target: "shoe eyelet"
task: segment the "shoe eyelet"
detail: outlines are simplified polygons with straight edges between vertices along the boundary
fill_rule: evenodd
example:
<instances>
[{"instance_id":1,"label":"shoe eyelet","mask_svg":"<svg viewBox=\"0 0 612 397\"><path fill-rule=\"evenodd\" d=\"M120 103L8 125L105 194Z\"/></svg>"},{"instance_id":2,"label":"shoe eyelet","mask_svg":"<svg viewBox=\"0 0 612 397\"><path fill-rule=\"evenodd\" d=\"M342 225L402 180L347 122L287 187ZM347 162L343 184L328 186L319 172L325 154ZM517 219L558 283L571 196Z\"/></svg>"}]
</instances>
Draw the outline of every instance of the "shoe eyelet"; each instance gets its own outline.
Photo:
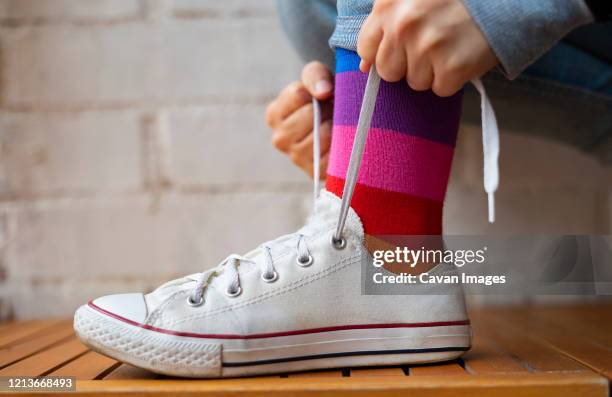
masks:
<instances>
[{"instance_id":1,"label":"shoe eyelet","mask_svg":"<svg viewBox=\"0 0 612 397\"><path fill-rule=\"evenodd\" d=\"M332 234L330 241L332 245L335 249L340 250L344 249L346 246L346 239L343 237L341 237L337 239Z\"/></svg>"},{"instance_id":2,"label":"shoe eyelet","mask_svg":"<svg viewBox=\"0 0 612 397\"><path fill-rule=\"evenodd\" d=\"M302 267L309 267L307 266L313 265L312 264L314 260L312 256L312 255L309 254L307 257L301 257L299 255L296 259L298 265Z\"/></svg>"},{"instance_id":3,"label":"shoe eyelet","mask_svg":"<svg viewBox=\"0 0 612 397\"><path fill-rule=\"evenodd\" d=\"M189 295L187 299L188 304L192 307L197 307L201 306L204 302L204 300L203 296L200 296L198 301L193 301L191 295Z\"/></svg>"},{"instance_id":4,"label":"shoe eyelet","mask_svg":"<svg viewBox=\"0 0 612 397\"><path fill-rule=\"evenodd\" d=\"M242 293L242 289L239 285L235 290L233 290L230 288L228 288L225 292L225 294L229 297L236 297Z\"/></svg>"},{"instance_id":5,"label":"shoe eyelet","mask_svg":"<svg viewBox=\"0 0 612 397\"><path fill-rule=\"evenodd\" d=\"M272 274L272 277L266 277L266 273L262 273L261 277L263 281L267 283L271 283L275 282L278 278L279 277L277 272L275 270Z\"/></svg>"}]
</instances>

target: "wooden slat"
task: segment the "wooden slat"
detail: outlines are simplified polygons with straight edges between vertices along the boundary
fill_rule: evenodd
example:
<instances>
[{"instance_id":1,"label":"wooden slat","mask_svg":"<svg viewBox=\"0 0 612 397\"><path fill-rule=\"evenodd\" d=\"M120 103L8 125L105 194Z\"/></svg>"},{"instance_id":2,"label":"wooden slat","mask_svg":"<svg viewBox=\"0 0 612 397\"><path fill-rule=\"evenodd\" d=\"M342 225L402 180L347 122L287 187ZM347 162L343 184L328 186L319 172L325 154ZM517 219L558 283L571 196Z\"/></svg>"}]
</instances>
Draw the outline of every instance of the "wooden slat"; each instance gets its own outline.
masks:
<instances>
[{"instance_id":1,"label":"wooden slat","mask_svg":"<svg viewBox=\"0 0 612 397\"><path fill-rule=\"evenodd\" d=\"M73 334L73 330L71 324L65 323L52 328L52 329L45 333L38 334L37 337L22 342L0 350L0 369L10 364L26 357L72 336Z\"/></svg>"},{"instance_id":2,"label":"wooden slat","mask_svg":"<svg viewBox=\"0 0 612 397\"><path fill-rule=\"evenodd\" d=\"M533 326L528 323L522 322L517 323L512 321L496 312L491 311L487 313L486 320L473 320L476 330L494 341L502 349L509 352L518 359L523 366L532 371L568 371L591 372L588 368L580 364L571 358L557 351L534 340L529 334L529 329Z\"/></svg>"},{"instance_id":3,"label":"wooden slat","mask_svg":"<svg viewBox=\"0 0 612 397\"><path fill-rule=\"evenodd\" d=\"M528 373L527 368L523 366L507 352L503 351L484 335L476 332L472 343L472 347L463 357L465 368L470 374L491 374L514 373Z\"/></svg>"},{"instance_id":4,"label":"wooden slat","mask_svg":"<svg viewBox=\"0 0 612 397\"><path fill-rule=\"evenodd\" d=\"M55 326L68 323L67 321L53 320L40 320L36 321L30 321L10 326L0 333L0 349L33 338L42 332L47 331Z\"/></svg>"},{"instance_id":5,"label":"wooden slat","mask_svg":"<svg viewBox=\"0 0 612 397\"><path fill-rule=\"evenodd\" d=\"M43 375L53 370L57 367L67 362L88 350L81 342L74 338L59 344L40 353L17 362L0 370L0 376L36 376Z\"/></svg>"},{"instance_id":6,"label":"wooden slat","mask_svg":"<svg viewBox=\"0 0 612 397\"><path fill-rule=\"evenodd\" d=\"M350 377L370 377L389 376L402 377L407 376L402 369L398 367L393 367L389 368L356 368L350 370Z\"/></svg>"},{"instance_id":7,"label":"wooden slat","mask_svg":"<svg viewBox=\"0 0 612 397\"><path fill-rule=\"evenodd\" d=\"M92 351L90 351L83 355L50 373L47 375L60 376L75 376L77 380L92 380L103 374L119 364L116 360L107 357Z\"/></svg>"},{"instance_id":8,"label":"wooden slat","mask_svg":"<svg viewBox=\"0 0 612 397\"><path fill-rule=\"evenodd\" d=\"M557 313L553 316L546 316L546 309L536 310L537 320L529 316L530 333L538 342L542 346L546 346L602 374L612 380L612 345L604 346L593 341L593 334L600 328L586 325L587 321L581 320L582 315L573 311L562 313ZM503 312L506 321L511 322L520 320L525 321L525 312L514 309ZM575 324L561 319L562 317L574 319ZM591 324L598 319L591 319ZM612 334L612 329L607 330Z\"/></svg>"},{"instance_id":9,"label":"wooden slat","mask_svg":"<svg viewBox=\"0 0 612 397\"><path fill-rule=\"evenodd\" d=\"M448 363L444 363L424 365L415 366L411 366L409 370L410 376L431 376L464 375L468 375L462 367L456 362L452 362Z\"/></svg>"},{"instance_id":10,"label":"wooden slat","mask_svg":"<svg viewBox=\"0 0 612 397\"><path fill-rule=\"evenodd\" d=\"M20 328L27 327L27 325L41 320L25 320L27 321L13 322L6 322L0 323L0 336L4 335L7 332L11 332Z\"/></svg>"},{"instance_id":11,"label":"wooden slat","mask_svg":"<svg viewBox=\"0 0 612 397\"><path fill-rule=\"evenodd\" d=\"M44 374L78 376L77 393L64 393L68 396L94 397L102 393L114 395L130 393L130 397L148 397L173 395L190 396L242 395L247 396L346 396L350 395L377 396L476 396L481 395L504 396L537 396L578 395L590 397L606 397L610 387L603 375L612 376L612 350L608 333L612 333L612 321L595 307L572 307L528 308L500 308L477 311L473 316L475 337L472 350L463 357L462 361L425 365L416 365L407 369L409 376L399 367L369 368L352 368L349 373L348 369L305 372L289 374L287 379L275 376L218 380L183 380L159 376L89 351L74 338L68 323L32 333L26 324L21 329L25 333L30 332L26 339L13 339L9 348L0 349L0 375L39 375ZM20 329L18 325L0 327L0 337Z\"/></svg>"},{"instance_id":12,"label":"wooden slat","mask_svg":"<svg viewBox=\"0 0 612 397\"><path fill-rule=\"evenodd\" d=\"M607 346L612 346L612 307L603 306L601 311L595 312L588 307L581 307L571 306L567 307L541 308L532 310L533 315L537 315L539 325L546 325L549 329L553 327L557 329L562 329L564 334L569 334L576 335L581 337L587 335L590 342L598 343ZM607 308L609 310L608 315L602 315Z\"/></svg>"},{"instance_id":13,"label":"wooden slat","mask_svg":"<svg viewBox=\"0 0 612 397\"><path fill-rule=\"evenodd\" d=\"M612 379L612 349L609 347L606 348L589 343L582 340L578 340L575 336L559 334L557 335L548 335L542 338L550 343L553 348L571 357L575 360L607 377L608 379Z\"/></svg>"},{"instance_id":14,"label":"wooden slat","mask_svg":"<svg viewBox=\"0 0 612 397\"><path fill-rule=\"evenodd\" d=\"M608 385L604 378L591 373L540 373L527 376L522 374L500 375L445 376L399 377L371 377L365 378L349 377L319 378L315 380L310 378L292 378L273 381L269 379L251 378L224 380L203 380L129 381L82 381L77 384L77 391L63 393L68 397L78 395L87 396L128 394L132 397L164 397L175 395L194 397L239 395L247 397L260 396L270 397L303 396L332 397L352 396L385 397L404 397L408 396L431 397L458 397L491 396L506 397L527 396L531 397L560 396L607 397ZM36 396L32 393L24 393L24 396Z\"/></svg>"},{"instance_id":15,"label":"wooden slat","mask_svg":"<svg viewBox=\"0 0 612 397\"><path fill-rule=\"evenodd\" d=\"M104 377L104 380L129 380L127 379L138 380L155 379L157 375L149 371L127 364L122 364Z\"/></svg>"}]
</instances>

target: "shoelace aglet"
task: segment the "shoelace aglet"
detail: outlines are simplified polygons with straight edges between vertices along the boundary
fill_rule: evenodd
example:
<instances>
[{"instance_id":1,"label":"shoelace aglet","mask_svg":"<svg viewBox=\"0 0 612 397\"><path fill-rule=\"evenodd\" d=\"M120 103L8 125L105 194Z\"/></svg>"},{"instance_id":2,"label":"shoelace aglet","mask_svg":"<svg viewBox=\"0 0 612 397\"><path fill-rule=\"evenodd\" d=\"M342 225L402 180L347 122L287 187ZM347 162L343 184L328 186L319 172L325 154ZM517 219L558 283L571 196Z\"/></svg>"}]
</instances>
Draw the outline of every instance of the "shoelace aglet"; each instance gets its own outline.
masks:
<instances>
[{"instance_id":1,"label":"shoelace aglet","mask_svg":"<svg viewBox=\"0 0 612 397\"><path fill-rule=\"evenodd\" d=\"M487 193L488 197L488 217L489 223L494 223L495 221L495 203L494 192L489 192L491 193Z\"/></svg>"}]
</instances>

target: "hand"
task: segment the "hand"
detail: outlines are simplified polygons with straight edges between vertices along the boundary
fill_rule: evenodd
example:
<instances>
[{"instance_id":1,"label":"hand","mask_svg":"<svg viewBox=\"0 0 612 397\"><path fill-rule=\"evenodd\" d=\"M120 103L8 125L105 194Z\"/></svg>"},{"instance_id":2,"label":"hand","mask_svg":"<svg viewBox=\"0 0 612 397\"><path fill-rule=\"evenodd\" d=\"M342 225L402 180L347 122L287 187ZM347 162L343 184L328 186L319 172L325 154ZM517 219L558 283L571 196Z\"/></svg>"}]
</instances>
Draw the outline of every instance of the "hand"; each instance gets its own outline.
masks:
<instances>
[{"instance_id":1,"label":"hand","mask_svg":"<svg viewBox=\"0 0 612 397\"><path fill-rule=\"evenodd\" d=\"M374 63L381 78L390 82L395 82L405 78L412 89L420 91L431 89L439 96L450 96L459 90L467 82L482 75L494 67L498 61L483 34L473 20L461 0L376 0L371 13L364 23L359 36L357 50L362 60L359 68L365 73Z\"/></svg>"},{"instance_id":2,"label":"hand","mask_svg":"<svg viewBox=\"0 0 612 397\"><path fill-rule=\"evenodd\" d=\"M303 67L301 81L295 81L283 89L275 100L270 103L266 112L266 122L273 131L272 144L279 150L288 155L292 161L312 178L313 174L313 115L312 96L321 101L321 117L322 123L320 129L321 137L320 146L321 152L320 177L324 180L327 167L329 150L331 139L333 104L331 98L333 94L333 80L331 72L320 62L312 62Z\"/></svg>"}]
</instances>

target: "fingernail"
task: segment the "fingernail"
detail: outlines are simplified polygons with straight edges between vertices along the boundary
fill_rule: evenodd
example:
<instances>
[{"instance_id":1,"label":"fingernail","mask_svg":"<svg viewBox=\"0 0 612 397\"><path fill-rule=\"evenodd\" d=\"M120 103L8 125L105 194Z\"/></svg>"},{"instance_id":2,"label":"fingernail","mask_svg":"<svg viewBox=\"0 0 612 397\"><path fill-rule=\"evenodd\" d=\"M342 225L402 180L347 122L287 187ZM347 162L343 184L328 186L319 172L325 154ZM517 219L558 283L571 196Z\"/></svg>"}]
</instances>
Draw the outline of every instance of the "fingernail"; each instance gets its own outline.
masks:
<instances>
[{"instance_id":1,"label":"fingernail","mask_svg":"<svg viewBox=\"0 0 612 397\"><path fill-rule=\"evenodd\" d=\"M332 88L332 86L330 82L326 80L319 80L315 85L315 92L318 94L324 94L330 92Z\"/></svg>"}]
</instances>

